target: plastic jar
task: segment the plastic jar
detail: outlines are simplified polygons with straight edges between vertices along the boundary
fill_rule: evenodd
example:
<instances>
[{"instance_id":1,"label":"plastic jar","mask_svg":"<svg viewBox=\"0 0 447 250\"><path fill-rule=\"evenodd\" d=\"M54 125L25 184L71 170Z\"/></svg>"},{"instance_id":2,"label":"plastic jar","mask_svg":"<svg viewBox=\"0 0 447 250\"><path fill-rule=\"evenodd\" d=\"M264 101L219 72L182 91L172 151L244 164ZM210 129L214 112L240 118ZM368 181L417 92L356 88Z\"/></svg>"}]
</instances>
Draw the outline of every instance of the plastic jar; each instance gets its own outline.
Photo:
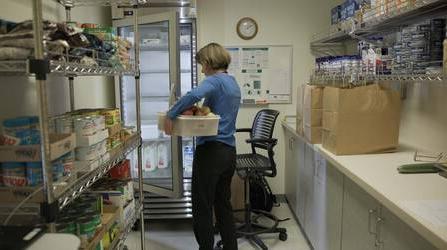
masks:
<instances>
[{"instance_id":1,"label":"plastic jar","mask_svg":"<svg viewBox=\"0 0 447 250\"><path fill-rule=\"evenodd\" d=\"M26 163L26 173L27 185L30 186L36 186L42 183L43 181L42 163L40 162L30 162Z\"/></svg>"},{"instance_id":2,"label":"plastic jar","mask_svg":"<svg viewBox=\"0 0 447 250\"><path fill-rule=\"evenodd\" d=\"M3 163L2 164L2 170L3 182L5 186L14 187L21 187L26 185L26 176L25 171L26 167L25 163L17 162L5 162Z\"/></svg>"}]
</instances>

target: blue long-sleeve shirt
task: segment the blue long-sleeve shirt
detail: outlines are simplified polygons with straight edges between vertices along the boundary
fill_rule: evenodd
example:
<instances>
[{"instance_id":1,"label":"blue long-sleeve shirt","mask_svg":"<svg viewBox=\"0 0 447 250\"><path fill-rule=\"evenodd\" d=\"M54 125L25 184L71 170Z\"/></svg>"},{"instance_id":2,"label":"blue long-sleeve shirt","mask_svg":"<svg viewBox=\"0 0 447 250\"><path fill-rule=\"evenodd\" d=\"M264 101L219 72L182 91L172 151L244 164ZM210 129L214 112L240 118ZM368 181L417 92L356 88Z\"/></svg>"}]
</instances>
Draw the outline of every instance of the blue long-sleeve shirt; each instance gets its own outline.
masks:
<instances>
[{"instance_id":1,"label":"blue long-sleeve shirt","mask_svg":"<svg viewBox=\"0 0 447 250\"><path fill-rule=\"evenodd\" d=\"M220 116L218 127L218 134L215 136L209 136L197 137L197 145L200 145L208 141L218 141L231 146L235 146L235 139L234 135L236 128L236 120L240 104L241 96L240 89L234 77L224 73L218 73L207 77L198 87L193 89L185 95L168 111L167 115L172 121L184 111L203 98L205 98L204 105L209 107L213 113Z\"/></svg>"}]
</instances>

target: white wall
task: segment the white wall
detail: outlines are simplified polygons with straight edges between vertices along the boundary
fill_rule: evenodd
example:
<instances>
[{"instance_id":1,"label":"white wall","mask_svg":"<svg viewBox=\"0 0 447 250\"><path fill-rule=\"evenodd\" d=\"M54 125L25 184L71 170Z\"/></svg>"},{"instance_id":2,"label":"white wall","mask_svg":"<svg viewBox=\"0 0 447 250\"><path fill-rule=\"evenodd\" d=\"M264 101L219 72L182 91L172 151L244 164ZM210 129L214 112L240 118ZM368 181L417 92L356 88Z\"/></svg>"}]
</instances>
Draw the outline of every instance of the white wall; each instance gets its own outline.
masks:
<instances>
[{"instance_id":1,"label":"white wall","mask_svg":"<svg viewBox=\"0 0 447 250\"><path fill-rule=\"evenodd\" d=\"M210 42L217 42L225 46L236 45L293 45L293 104L284 105L268 105L268 108L279 110L281 114L276 125L274 137L278 138L279 142L275 149L278 168L278 177L268 179L274 193L283 194L285 178L284 168L285 160L284 137L280 122L284 115L292 115L296 114L297 94L298 86L306 82L313 67L314 58L311 54L310 47L311 38L313 34L322 30L330 24L330 9L333 1L321 0L230 0L197 0L198 32L198 42L199 48ZM259 31L256 37L248 42L239 38L236 33L236 24L240 18L246 16L252 17L258 22ZM243 106L240 111L237 122L237 127L251 127L253 117L261 107L249 107ZM242 137L238 136L237 148L239 153L249 149Z\"/></svg>"},{"instance_id":2,"label":"white wall","mask_svg":"<svg viewBox=\"0 0 447 250\"><path fill-rule=\"evenodd\" d=\"M401 117L400 136L400 143L409 145L414 148L428 152L447 152L447 85L444 83L433 83L423 82L408 85L407 97L403 102Z\"/></svg>"},{"instance_id":3,"label":"white wall","mask_svg":"<svg viewBox=\"0 0 447 250\"><path fill-rule=\"evenodd\" d=\"M0 119L22 115L38 114L36 90L33 78L21 77L0 77ZM106 107L114 105L114 92L112 79L104 77L75 78L75 100L76 108L93 107ZM61 113L69 110L68 82L65 77L50 76L48 83L50 110L51 114ZM27 0L4 0L0 9L0 18L7 20L18 22L31 19L32 15L31 1ZM75 21L97 23L104 25L111 25L110 9L102 7L77 7L72 10L72 19ZM44 19L55 21L65 21L65 10L61 5L51 0L43 0L44 8Z\"/></svg>"}]
</instances>

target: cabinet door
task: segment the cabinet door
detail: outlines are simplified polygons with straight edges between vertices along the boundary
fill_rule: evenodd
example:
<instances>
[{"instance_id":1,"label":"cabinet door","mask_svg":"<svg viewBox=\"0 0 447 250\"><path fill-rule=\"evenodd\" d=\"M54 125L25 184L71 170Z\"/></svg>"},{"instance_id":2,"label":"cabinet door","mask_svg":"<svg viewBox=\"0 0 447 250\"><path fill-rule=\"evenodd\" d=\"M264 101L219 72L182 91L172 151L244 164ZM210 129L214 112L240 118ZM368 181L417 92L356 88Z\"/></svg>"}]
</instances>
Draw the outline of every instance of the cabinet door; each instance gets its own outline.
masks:
<instances>
[{"instance_id":1,"label":"cabinet door","mask_svg":"<svg viewBox=\"0 0 447 250\"><path fill-rule=\"evenodd\" d=\"M437 249L406 224L390 211L386 208L382 208L381 217L383 219L381 224L379 225L380 233L380 238L381 250L426 250Z\"/></svg>"},{"instance_id":2,"label":"cabinet door","mask_svg":"<svg viewBox=\"0 0 447 250\"><path fill-rule=\"evenodd\" d=\"M306 223L306 229L310 240L315 250L327 250L325 239L326 239L326 230L327 226L326 219L326 200L327 196L326 189L326 160L320 155L318 151L314 151L312 147L308 147L313 150L312 167L313 169L312 196L305 201L310 203L305 207L309 209L306 212L306 218L309 218L308 223Z\"/></svg>"},{"instance_id":3,"label":"cabinet door","mask_svg":"<svg viewBox=\"0 0 447 250\"><path fill-rule=\"evenodd\" d=\"M379 203L372 197L354 183L347 177L344 177L344 195L343 202L342 225L342 250L376 250L375 243L376 238L374 234L376 231L375 224L377 217L377 212L379 208Z\"/></svg>"},{"instance_id":4,"label":"cabinet door","mask_svg":"<svg viewBox=\"0 0 447 250\"><path fill-rule=\"evenodd\" d=\"M294 158L296 158L294 155L293 135L285 129L285 146L286 172L287 174L285 180L285 184L286 196L289 204L293 212L296 214L296 177L297 179L296 173L297 171L295 166L297 162L294 162Z\"/></svg>"},{"instance_id":5,"label":"cabinet door","mask_svg":"<svg viewBox=\"0 0 447 250\"><path fill-rule=\"evenodd\" d=\"M313 247L315 247L317 239L316 230L316 211L314 211L317 205L315 204L319 197L315 197L314 188L314 176L315 172L314 157L314 151L312 147L305 142L304 163L304 177L303 179L304 183L303 187L304 189L305 197L304 206L305 204L304 213L304 229Z\"/></svg>"},{"instance_id":6,"label":"cabinet door","mask_svg":"<svg viewBox=\"0 0 447 250\"><path fill-rule=\"evenodd\" d=\"M305 203L307 194L307 190L306 183L307 183L305 171L305 151L306 143L301 140L297 140L295 145L295 149L297 154L297 168L298 166L297 174L298 178L297 189L297 199L296 197L297 203L297 211L296 213L301 225L304 226L304 219Z\"/></svg>"},{"instance_id":7,"label":"cabinet door","mask_svg":"<svg viewBox=\"0 0 447 250\"><path fill-rule=\"evenodd\" d=\"M340 250L341 246L342 215L343 201L343 174L335 168L336 167L327 162L326 165L326 192L325 207L326 207L324 216L326 217L325 220L325 235L323 243L321 243L322 247L321 249Z\"/></svg>"}]
</instances>

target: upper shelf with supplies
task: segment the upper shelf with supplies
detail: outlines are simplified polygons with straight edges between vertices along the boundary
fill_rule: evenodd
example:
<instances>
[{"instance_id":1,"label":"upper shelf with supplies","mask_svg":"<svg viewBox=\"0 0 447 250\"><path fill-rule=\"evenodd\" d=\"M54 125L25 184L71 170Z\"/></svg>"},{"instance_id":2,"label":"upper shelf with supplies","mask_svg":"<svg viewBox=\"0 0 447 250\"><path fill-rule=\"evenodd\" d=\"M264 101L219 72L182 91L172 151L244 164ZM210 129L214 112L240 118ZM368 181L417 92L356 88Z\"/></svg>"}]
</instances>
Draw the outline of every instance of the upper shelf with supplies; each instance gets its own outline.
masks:
<instances>
[{"instance_id":1,"label":"upper shelf with supplies","mask_svg":"<svg viewBox=\"0 0 447 250\"><path fill-rule=\"evenodd\" d=\"M395 31L404 25L408 25L420 22L424 20L445 16L447 12L447 1L441 0L401 0L399 1L376 1L376 6L370 6L369 8L362 6L353 15L347 18L343 17L341 21L337 13L338 13L335 7L332 12L332 25L329 31L314 35L311 43L311 47L317 47L326 46L330 43L336 43L352 39L362 40L365 36Z\"/></svg>"}]
</instances>

